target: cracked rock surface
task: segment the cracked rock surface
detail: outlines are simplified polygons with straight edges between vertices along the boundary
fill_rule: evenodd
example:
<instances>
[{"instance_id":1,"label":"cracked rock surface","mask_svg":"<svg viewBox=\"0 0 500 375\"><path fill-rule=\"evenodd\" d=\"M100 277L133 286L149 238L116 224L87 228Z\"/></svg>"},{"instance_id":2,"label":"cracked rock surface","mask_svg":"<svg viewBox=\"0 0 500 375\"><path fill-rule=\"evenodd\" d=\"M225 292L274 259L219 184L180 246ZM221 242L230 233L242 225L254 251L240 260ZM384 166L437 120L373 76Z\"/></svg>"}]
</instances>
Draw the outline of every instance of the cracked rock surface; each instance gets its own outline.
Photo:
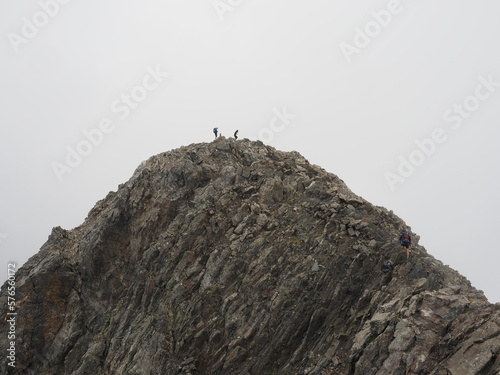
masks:
<instances>
[{"instance_id":1,"label":"cracked rock surface","mask_svg":"<svg viewBox=\"0 0 500 375\"><path fill-rule=\"evenodd\" d=\"M461 275L438 261L419 245L416 233L410 262L396 241L401 230L409 227L389 210L375 206L351 192L338 177L310 164L297 152L281 152L257 142L219 138L210 144L195 144L154 156L140 165L130 180L95 205L82 225L69 231L56 227L42 248L16 274L17 325L16 330L16 369L2 364L0 374L222 374L265 375L277 374L394 375L415 374L500 375L500 305L493 305ZM0 348L9 348L6 304L1 304ZM388 276L379 271L385 257L391 257L396 267ZM0 299L7 301L7 282L2 288Z\"/></svg>"}]
</instances>

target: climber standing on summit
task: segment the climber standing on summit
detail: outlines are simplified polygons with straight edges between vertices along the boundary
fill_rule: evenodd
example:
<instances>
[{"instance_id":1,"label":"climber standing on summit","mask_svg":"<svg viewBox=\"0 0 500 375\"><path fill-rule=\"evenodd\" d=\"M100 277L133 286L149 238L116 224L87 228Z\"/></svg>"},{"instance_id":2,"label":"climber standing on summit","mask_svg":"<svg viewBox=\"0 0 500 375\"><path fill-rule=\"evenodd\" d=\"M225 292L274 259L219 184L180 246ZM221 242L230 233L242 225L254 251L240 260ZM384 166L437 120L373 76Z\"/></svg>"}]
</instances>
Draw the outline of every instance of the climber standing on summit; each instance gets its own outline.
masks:
<instances>
[{"instance_id":1,"label":"climber standing on summit","mask_svg":"<svg viewBox=\"0 0 500 375\"><path fill-rule=\"evenodd\" d=\"M218 128L217 127L213 129L213 131L216 139L218 135Z\"/></svg>"},{"instance_id":2,"label":"climber standing on summit","mask_svg":"<svg viewBox=\"0 0 500 375\"><path fill-rule=\"evenodd\" d=\"M236 130L234 134L234 137L237 141L238 137L238 134L239 130Z\"/></svg>"},{"instance_id":3,"label":"climber standing on summit","mask_svg":"<svg viewBox=\"0 0 500 375\"><path fill-rule=\"evenodd\" d=\"M403 249L404 250L406 250L407 259L411 258L410 257L410 253L411 237L407 231L405 229L401 234L399 238L399 242Z\"/></svg>"}]
</instances>

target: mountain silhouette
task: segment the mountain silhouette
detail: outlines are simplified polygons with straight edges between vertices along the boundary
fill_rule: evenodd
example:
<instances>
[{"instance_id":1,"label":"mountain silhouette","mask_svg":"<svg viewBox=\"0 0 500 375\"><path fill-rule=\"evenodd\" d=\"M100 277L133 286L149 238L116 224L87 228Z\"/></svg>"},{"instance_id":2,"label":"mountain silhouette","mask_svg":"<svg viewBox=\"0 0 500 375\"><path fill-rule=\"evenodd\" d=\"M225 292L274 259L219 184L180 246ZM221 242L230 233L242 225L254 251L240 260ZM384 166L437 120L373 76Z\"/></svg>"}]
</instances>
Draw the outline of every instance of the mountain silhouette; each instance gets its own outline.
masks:
<instances>
[{"instance_id":1,"label":"mountain silhouette","mask_svg":"<svg viewBox=\"0 0 500 375\"><path fill-rule=\"evenodd\" d=\"M419 238L404 221L385 208L375 206L353 193L340 178L310 163L296 152L282 152L261 143L220 137L210 143L195 144L151 157L139 166L130 180L95 205L82 225L70 230L54 228L47 242L15 275L15 314L3 302L0 312L2 318L0 341L4 356L0 374L138 374L221 374L262 375L306 374L311 375L500 374L500 309L457 272L442 264L417 243ZM398 244L399 233L406 228L414 238L410 260ZM381 273L381 264L389 257L394 264L393 272ZM8 301L10 284L6 281L1 290L2 301ZM15 354L14 368L5 357L5 352ZM7 337L15 332L14 341Z\"/></svg>"}]
</instances>

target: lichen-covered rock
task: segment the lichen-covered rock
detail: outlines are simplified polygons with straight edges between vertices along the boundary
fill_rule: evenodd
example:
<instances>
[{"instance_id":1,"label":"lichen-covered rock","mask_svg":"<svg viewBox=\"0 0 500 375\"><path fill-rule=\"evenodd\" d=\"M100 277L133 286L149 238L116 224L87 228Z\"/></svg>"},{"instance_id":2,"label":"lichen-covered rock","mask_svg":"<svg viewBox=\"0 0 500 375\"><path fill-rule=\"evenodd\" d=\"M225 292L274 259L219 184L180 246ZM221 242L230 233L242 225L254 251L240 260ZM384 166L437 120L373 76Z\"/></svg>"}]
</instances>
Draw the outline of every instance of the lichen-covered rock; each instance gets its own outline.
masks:
<instances>
[{"instance_id":1,"label":"lichen-covered rock","mask_svg":"<svg viewBox=\"0 0 500 375\"><path fill-rule=\"evenodd\" d=\"M150 158L137 169L131 179L95 205L82 225L69 231L56 227L44 247L19 270L16 276L16 367L1 365L0 374L240 374L381 375L414 374L492 375L500 373L500 306L492 305L457 272L441 264L416 243L409 261L396 243L400 229L409 227L389 210L374 206L352 193L339 178L307 162L300 154L280 152L261 143L220 138L209 144L195 144ZM7 307L1 304L0 347L8 348ZM388 276L379 271L384 258L391 257L396 267ZM0 298L6 302L8 284L4 284Z\"/></svg>"}]
</instances>

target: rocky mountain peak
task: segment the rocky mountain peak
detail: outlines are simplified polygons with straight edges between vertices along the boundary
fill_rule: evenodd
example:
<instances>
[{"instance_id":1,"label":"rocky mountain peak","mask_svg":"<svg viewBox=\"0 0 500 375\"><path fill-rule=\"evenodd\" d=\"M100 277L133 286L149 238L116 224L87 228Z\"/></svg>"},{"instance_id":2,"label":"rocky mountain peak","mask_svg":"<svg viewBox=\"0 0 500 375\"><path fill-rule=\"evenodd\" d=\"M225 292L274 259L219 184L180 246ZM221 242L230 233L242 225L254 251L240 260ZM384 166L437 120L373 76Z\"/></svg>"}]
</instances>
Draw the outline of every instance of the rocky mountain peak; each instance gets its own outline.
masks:
<instances>
[{"instance_id":1,"label":"rocky mountain peak","mask_svg":"<svg viewBox=\"0 0 500 375\"><path fill-rule=\"evenodd\" d=\"M373 205L351 192L340 178L308 162L297 152L282 152L258 142L220 138L210 143L195 144L151 157L139 166L130 180L95 205L82 225L70 231L55 227L46 244L16 274L16 310L15 367L2 365L0 374L237 374L248 375L293 374L381 374L489 375L500 374L500 307L492 304L460 274L439 262L418 244L418 236L413 232L412 256L409 261L397 242L400 231L410 227L389 210ZM10 347L7 306L2 304L1 347ZM379 268L387 257L395 264L394 271L384 275ZM7 301L8 283L2 287L1 300Z\"/></svg>"}]
</instances>

